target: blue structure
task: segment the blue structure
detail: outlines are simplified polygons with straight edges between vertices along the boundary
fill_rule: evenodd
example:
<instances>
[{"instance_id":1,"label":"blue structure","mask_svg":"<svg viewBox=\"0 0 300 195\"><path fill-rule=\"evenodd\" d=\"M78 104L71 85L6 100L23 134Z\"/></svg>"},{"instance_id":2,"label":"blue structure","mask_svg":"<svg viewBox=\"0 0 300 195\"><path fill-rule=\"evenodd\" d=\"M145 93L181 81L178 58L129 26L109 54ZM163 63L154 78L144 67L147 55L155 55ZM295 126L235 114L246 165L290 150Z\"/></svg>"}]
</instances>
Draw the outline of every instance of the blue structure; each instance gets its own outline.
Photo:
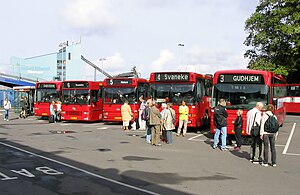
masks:
<instances>
[{"instance_id":1,"label":"blue structure","mask_svg":"<svg viewBox=\"0 0 300 195\"><path fill-rule=\"evenodd\" d=\"M19 80L14 79L1 76L0 77L0 85L7 86L7 87L11 87L11 88L15 86L35 86L35 83L31 82L30 82Z\"/></svg>"}]
</instances>

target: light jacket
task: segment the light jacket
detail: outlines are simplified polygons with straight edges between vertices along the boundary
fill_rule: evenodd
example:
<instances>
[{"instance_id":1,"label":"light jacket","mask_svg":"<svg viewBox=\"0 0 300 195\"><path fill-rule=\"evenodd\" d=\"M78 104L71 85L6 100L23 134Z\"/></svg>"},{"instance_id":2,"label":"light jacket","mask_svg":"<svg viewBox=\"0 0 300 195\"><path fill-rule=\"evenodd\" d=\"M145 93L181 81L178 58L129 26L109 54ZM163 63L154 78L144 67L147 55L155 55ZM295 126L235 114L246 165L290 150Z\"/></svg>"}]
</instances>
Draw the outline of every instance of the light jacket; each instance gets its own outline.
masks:
<instances>
[{"instance_id":1,"label":"light jacket","mask_svg":"<svg viewBox=\"0 0 300 195\"><path fill-rule=\"evenodd\" d=\"M132 114L131 107L126 103L125 103L121 106L121 110L122 120L125 121L130 121L132 118Z\"/></svg>"},{"instance_id":2,"label":"light jacket","mask_svg":"<svg viewBox=\"0 0 300 195\"><path fill-rule=\"evenodd\" d=\"M174 124L173 123L173 118L175 118L175 114L176 114L174 110L170 108L168 110L167 108L164 114L164 118L163 123L165 130L174 130L175 128Z\"/></svg>"},{"instance_id":3,"label":"light jacket","mask_svg":"<svg viewBox=\"0 0 300 195\"><path fill-rule=\"evenodd\" d=\"M179 120L188 120L189 109L188 106L184 105L186 106L181 105L179 108L179 112L180 116L179 115Z\"/></svg>"},{"instance_id":4,"label":"light jacket","mask_svg":"<svg viewBox=\"0 0 300 195\"><path fill-rule=\"evenodd\" d=\"M261 124L261 120L262 116L261 115L261 111L259 111L255 106L254 108L248 111L247 116L247 127L246 129L248 134L249 134L251 133L251 129L253 125L253 122L254 122L254 124L258 124L259 126ZM254 120L254 119L255 117L255 123Z\"/></svg>"},{"instance_id":5,"label":"light jacket","mask_svg":"<svg viewBox=\"0 0 300 195\"><path fill-rule=\"evenodd\" d=\"M8 101L4 101L3 106L4 104L4 109L7 110L11 109L11 104L9 100Z\"/></svg>"}]
</instances>

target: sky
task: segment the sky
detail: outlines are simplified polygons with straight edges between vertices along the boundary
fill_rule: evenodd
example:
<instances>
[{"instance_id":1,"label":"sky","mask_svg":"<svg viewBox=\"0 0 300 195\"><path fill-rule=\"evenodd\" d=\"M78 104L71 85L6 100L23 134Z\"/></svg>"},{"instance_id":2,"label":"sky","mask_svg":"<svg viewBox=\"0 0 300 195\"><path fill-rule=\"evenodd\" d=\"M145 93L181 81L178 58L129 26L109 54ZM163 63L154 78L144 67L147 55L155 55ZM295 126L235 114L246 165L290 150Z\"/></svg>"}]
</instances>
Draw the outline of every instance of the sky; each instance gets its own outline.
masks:
<instances>
[{"instance_id":1,"label":"sky","mask_svg":"<svg viewBox=\"0 0 300 195\"><path fill-rule=\"evenodd\" d=\"M0 35L1 50L0 55L0 72L11 69L10 58L14 56L25 58L51 53L58 51L60 43L65 41L74 42L81 40L82 54L87 58L112 75L129 71L135 65L143 78L149 78L150 72L161 71L193 71L204 74L213 74L216 70L235 69L246 69L248 61L243 55L248 48L243 44L246 37L244 27L246 19L250 17L258 4L258 0L130 0L25 0L11 0L1 2L0 13L1 28ZM93 78L94 72L87 64L83 69L83 73ZM99 58L105 58L105 61L100 61ZM185 46L177 46L181 43Z\"/></svg>"}]
</instances>

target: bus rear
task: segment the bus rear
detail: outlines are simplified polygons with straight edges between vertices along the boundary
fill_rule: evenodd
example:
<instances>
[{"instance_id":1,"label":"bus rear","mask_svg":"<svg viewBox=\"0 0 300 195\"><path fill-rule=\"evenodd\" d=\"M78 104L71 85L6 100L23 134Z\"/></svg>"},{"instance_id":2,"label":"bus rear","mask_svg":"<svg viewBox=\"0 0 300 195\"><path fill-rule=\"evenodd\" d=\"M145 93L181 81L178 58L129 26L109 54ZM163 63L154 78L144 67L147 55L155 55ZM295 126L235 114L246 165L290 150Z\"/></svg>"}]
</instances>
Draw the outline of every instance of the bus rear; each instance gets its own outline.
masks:
<instances>
[{"instance_id":1,"label":"bus rear","mask_svg":"<svg viewBox=\"0 0 300 195\"><path fill-rule=\"evenodd\" d=\"M300 84L287 84L287 97L285 98L285 102L286 112L288 113L299 114L300 112Z\"/></svg>"},{"instance_id":2,"label":"bus rear","mask_svg":"<svg viewBox=\"0 0 300 195\"><path fill-rule=\"evenodd\" d=\"M60 81L49 81L47 82L37 82L36 85L35 101L34 106L34 114L37 116L49 116L50 114L50 103L53 101L61 100L61 92L62 82Z\"/></svg>"},{"instance_id":3,"label":"bus rear","mask_svg":"<svg viewBox=\"0 0 300 195\"><path fill-rule=\"evenodd\" d=\"M108 78L104 80L103 86L104 84L103 101L103 121L112 122L118 122L122 121L121 111L121 107L126 99L128 101L130 106L133 114L133 118L138 118L139 114L139 108L140 106L139 97L142 96L146 99L149 95L149 83L146 79L138 78Z\"/></svg>"},{"instance_id":4,"label":"bus rear","mask_svg":"<svg viewBox=\"0 0 300 195\"><path fill-rule=\"evenodd\" d=\"M97 121L102 120L103 115L102 98L101 94L102 86L102 82L90 81L63 81L62 88L62 106L61 119L64 121Z\"/></svg>"},{"instance_id":5,"label":"bus rear","mask_svg":"<svg viewBox=\"0 0 300 195\"><path fill-rule=\"evenodd\" d=\"M179 108L183 99L189 108L188 127L198 127L209 124L209 104L211 96L212 78L213 77L205 75L189 72L156 72L150 74L150 83L151 95L159 104L164 103L172 103L174 109L176 113L176 125L178 125L179 112Z\"/></svg>"},{"instance_id":6,"label":"bus rear","mask_svg":"<svg viewBox=\"0 0 300 195\"><path fill-rule=\"evenodd\" d=\"M284 78L271 72L266 71L254 70L226 70L222 71L218 71L214 74L213 85L213 89L211 107L211 123L210 132L213 133L215 132L214 120L213 113L214 109L218 104L218 99L223 98L227 101L226 108L228 114L227 123L228 121L227 132L229 134L234 134L234 126L233 124L235 120L237 115L236 113L238 109L244 110L242 118L244 122L243 121L242 134L244 135L248 135L246 131L247 117L247 112L255 106L257 102L261 102L265 105L264 110L267 104L273 104L275 108L274 112L278 119L279 124L283 125L282 124L285 118L285 108L283 102L286 95L286 87Z\"/></svg>"}]
</instances>

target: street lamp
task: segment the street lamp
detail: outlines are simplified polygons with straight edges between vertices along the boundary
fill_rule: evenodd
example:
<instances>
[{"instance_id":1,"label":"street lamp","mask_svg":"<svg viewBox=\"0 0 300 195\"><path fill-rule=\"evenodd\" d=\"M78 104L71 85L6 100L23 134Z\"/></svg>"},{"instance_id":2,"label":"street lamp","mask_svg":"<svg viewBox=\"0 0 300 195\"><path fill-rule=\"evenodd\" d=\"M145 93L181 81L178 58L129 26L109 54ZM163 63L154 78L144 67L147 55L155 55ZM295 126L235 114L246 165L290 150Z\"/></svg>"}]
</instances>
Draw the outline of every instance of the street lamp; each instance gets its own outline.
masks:
<instances>
[{"instance_id":1,"label":"street lamp","mask_svg":"<svg viewBox=\"0 0 300 195\"><path fill-rule=\"evenodd\" d=\"M101 68L103 72L103 64L106 59L107 58L100 58L99 61L101 62L102 66L102 68ZM96 73L96 68L95 70L95 75Z\"/></svg>"},{"instance_id":2,"label":"street lamp","mask_svg":"<svg viewBox=\"0 0 300 195\"><path fill-rule=\"evenodd\" d=\"M180 54L180 69L182 69L182 64L183 58L182 60L183 56L182 58L183 53L183 49L184 45L183 43L179 43L178 46L179 47L181 47Z\"/></svg>"}]
</instances>

